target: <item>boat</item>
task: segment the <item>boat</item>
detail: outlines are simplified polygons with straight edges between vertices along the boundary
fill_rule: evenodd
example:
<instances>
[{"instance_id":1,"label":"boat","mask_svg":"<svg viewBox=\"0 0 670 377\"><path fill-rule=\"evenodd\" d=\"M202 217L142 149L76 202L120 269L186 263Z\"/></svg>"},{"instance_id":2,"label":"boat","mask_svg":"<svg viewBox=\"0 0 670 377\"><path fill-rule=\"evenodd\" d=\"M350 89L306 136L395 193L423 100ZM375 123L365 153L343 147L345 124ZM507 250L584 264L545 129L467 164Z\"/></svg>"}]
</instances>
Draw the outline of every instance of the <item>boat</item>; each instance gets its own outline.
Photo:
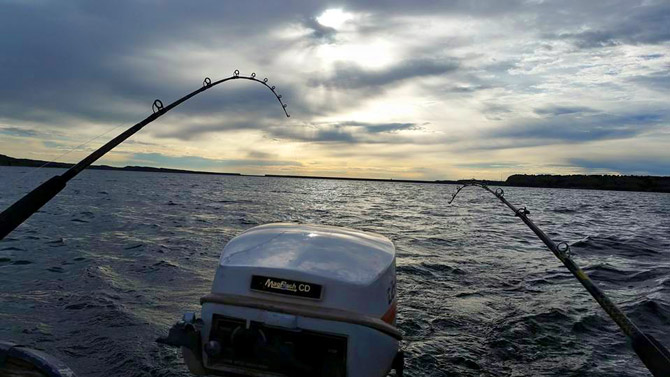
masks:
<instances>
[{"instance_id":1,"label":"boat","mask_svg":"<svg viewBox=\"0 0 670 377\"><path fill-rule=\"evenodd\" d=\"M62 361L42 351L33 349L11 342L0 340L0 376L7 377L75 377L74 372Z\"/></svg>"},{"instance_id":2,"label":"boat","mask_svg":"<svg viewBox=\"0 0 670 377\"><path fill-rule=\"evenodd\" d=\"M398 350L402 335L395 325L397 307L394 244L384 236L346 228L317 225L279 223L259 226L248 230L234 238L224 247L213 281L211 292L200 299L202 306L201 314L187 313L159 342L182 348L184 360L190 371L195 375L254 376L384 377L394 368L396 377L403 374L403 354Z\"/></svg>"}]
</instances>

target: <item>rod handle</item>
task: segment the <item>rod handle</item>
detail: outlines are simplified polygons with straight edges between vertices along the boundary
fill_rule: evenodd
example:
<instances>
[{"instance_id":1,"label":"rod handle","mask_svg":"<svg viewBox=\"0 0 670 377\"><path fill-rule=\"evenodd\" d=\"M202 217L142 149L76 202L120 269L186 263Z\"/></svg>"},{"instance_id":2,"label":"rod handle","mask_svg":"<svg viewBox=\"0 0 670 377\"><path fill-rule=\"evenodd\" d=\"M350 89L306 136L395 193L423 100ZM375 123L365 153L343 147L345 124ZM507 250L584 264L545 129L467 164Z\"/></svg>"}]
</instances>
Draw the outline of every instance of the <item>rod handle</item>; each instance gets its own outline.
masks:
<instances>
[{"instance_id":1,"label":"rod handle","mask_svg":"<svg viewBox=\"0 0 670 377\"><path fill-rule=\"evenodd\" d=\"M0 214L0 241L11 232L60 192L66 185L66 180L62 177L58 175L48 180L33 190L1 213Z\"/></svg>"},{"instance_id":2,"label":"rod handle","mask_svg":"<svg viewBox=\"0 0 670 377\"><path fill-rule=\"evenodd\" d=\"M670 376L670 351L666 348L652 336L643 333L632 338L632 347L644 364L655 377L665 377Z\"/></svg>"}]
</instances>

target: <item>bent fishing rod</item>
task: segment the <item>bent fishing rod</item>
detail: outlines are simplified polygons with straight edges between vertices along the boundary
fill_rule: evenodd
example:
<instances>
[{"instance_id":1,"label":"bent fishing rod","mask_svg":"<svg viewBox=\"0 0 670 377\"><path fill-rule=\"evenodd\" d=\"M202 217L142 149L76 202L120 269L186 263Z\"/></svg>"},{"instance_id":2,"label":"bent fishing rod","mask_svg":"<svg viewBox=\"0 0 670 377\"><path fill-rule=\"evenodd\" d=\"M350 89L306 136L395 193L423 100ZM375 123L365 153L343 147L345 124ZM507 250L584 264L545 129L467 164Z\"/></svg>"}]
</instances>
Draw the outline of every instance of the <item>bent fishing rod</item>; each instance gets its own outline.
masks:
<instances>
[{"instance_id":1,"label":"bent fishing rod","mask_svg":"<svg viewBox=\"0 0 670 377\"><path fill-rule=\"evenodd\" d=\"M54 176L30 192L0 213L0 241L64 189L69 181L90 165L143 128L169 111L196 95L212 88L227 81L244 79L262 84L272 92L281 105L286 117L291 117L286 110L287 106L282 100L282 96L276 92L275 87L268 84L268 79L258 80L254 72L249 76L240 75L239 70L235 70L232 76L213 82L208 76L204 79L202 87L163 107L162 100L157 99L153 102L151 115L122 133L92 153L61 175Z\"/></svg>"},{"instance_id":2,"label":"bent fishing rod","mask_svg":"<svg viewBox=\"0 0 670 377\"><path fill-rule=\"evenodd\" d=\"M531 213L524 207L517 208L506 199L502 188L498 188L494 191L484 184L474 182L465 184L457 189L448 203L451 204L460 192L467 187L479 187L494 195L515 213L537 236L567 268L584 287L631 341L633 349L654 377L670 377L670 351L652 336L641 331L601 289L595 285L589 277L574 261L571 256L569 243L564 242L556 243L527 216Z\"/></svg>"}]
</instances>

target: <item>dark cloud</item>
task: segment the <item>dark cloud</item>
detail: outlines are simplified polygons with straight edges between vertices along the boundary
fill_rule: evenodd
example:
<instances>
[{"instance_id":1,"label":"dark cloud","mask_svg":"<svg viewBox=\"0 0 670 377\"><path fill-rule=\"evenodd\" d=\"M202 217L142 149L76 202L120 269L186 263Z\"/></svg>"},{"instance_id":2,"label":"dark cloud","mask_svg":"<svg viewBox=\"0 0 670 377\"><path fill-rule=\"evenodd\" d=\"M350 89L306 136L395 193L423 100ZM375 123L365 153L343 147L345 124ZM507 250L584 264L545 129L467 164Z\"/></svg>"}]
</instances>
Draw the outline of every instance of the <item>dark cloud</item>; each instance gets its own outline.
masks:
<instances>
[{"instance_id":1,"label":"dark cloud","mask_svg":"<svg viewBox=\"0 0 670 377\"><path fill-rule=\"evenodd\" d=\"M329 129L318 129L315 133L307 134L303 134L303 141L326 142L351 143L351 144L359 142L352 133L340 128L333 128ZM275 136L280 136L279 134L275 134ZM299 137L298 135L295 136Z\"/></svg>"},{"instance_id":2,"label":"dark cloud","mask_svg":"<svg viewBox=\"0 0 670 377\"><path fill-rule=\"evenodd\" d=\"M209 114L207 119L201 123L197 120L193 120L187 115L181 115L177 117L177 125L168 129L156 127L151 130L152 135L161 138L173 138L188 141L202 139L214 134L232 131L247 130L263 130L271 127L262 119L252 121L244 120L239 117L231 119L224 114L216 114Z\"/></svg>"},{"instance_id":3,"label":"dark cloud","mask_svg":"<svg viewBox=\"0 0 670 377\"><path fill-rule=\"evenodd\" d=\"M334 28L324 26L317 22L316 17L310 17L303 21L302 25L312 31L309 37L313 39L318 43L334 43L337 32Z\"/></svg>"},{"instance_id":4,"label":"dark cloud","mask_svg":"<svg viewBox=\"0 0 670 377\"><path fill-rule=\"evenodd\" d=\"M483 107L481 111L487 119L491 120L495 120L497 121L502 120L510 114L512 113L512 107L502 104L490 103L486 103Z\"/></svg>"},{"instance_id":5,"label":"dark cloud","mask_svg":"<svg viewBox=\"0 0 670 377\"><path fill-rule=\"evenodd\" d=\"M628 138L648 132L668 121L668 114L664 112L656 112L654 113L639 113L618 115L606 114L586 114L578 113L540 119L514 122L514 126L494 131L489 137L493 138L500 137L514 139L516 147L528 146L527 142L534 145L550 144L554 142L580 142L609 139L619 139Z\"/></svg>"},{"instance_id":6,"label":"dark cloud","mask_svg":"<svg viewBox=\"0 0 670 377\"><path fill-rule=\"evenodd\" d=\"M351 64L339 64L332 75L325 79L313 79L309 81L312 86L323 86L333 88L356 89L371 89L394 84L408 79L445 74L457 70L458 64L454 61L446 61L435 59L416 59L412 60L408 60L385 69L374 70L370 69L364 69L359 66Z\"/></svg>"},{"instance_id":7,"label":"dark cloud","mask_svg":"<svg viewBox=\"0 0 670 377\"><path fill-rule=\"evenodd\" d=\"M269 159L274 158L277 156L273 154L260 151L249 151L247 154L247 158L256 159L261 159L265 160Z\"/></svg>"},{"instance_id":8,"label":"dark cloud","mask_svg":"<svg viewBox=\"0 0 670 377\"><path fill-rule=\"evenodd\" d=\"M665 56L664 54L646 54L648 55L644 55L638 56L641 58L645 60L653 60L661 58Z\"/></svg>"},{"instance_id":9,"label":"dark cloud","mask_svg":"<svg viewBox=\"0 0 670 377\"><path fill-rule=\"evenodd\" d=\"M670 5L667 1L649 2L628 1L617 4L610 4L605 1L593 6L603 11L601 17L590 19L588 23L580 24L573 19L571 26L576 29L582 29L586 26L587 30L554 34L555 38L570 40L579 48L591 48L606 47L624 44L659 44L670 41ZM595 13L589 12L585 15L592 18ZM570 17L565 18L570 22Z\"/></svg>"},{"instance_id":10,"label":"dark cloud","mask_svg":"<svg viewBox=\"0 0 670 377\"><path fill-rule=\"evenodd\" d=\"M275 139L285 139L297 141L317 142L326 143L344 143L351 144L358 143L359 141L350 130L335 126L315 126L282 127L276 127L269 130L269 136Z\"/></svg>"},{"instance_id":11,"label":"dark cloud","mask_svg":"<svg viewBox=\"0 0 670 377\"><path fill-rule=\"evenodd\" d=\"M404 15L447 14L460 15L472 17L496 17L508 14L514 14L533 6L524 0L498 0L494 1L482 0L460 0L444 1L422 0L407 1L405 0L393 0L381 2L377 1L357 1L353 0L341 3L348 9L365 12L376 12L388 15Z\"/></svg>"},{"instance_id":12,"label":"dark cloud","mask_svg":"<svg viewBox=\"0 0 670 377\"><path fill-rule=\"evenodd\" d=\"M412 143L413 140L396 134L400 131L409 130L419 130L423 127L413 123L379 123L379 124L350 121L322 124L311 124L299 126L270 128L268 132L275 138L303 141L325 143L344 143L349 144L372 143Z\"/></svg>"},{"instance_id":13,"label":"dark cloud","mask_svg":"<svg viewBox=\"0 0 670 377\"><path fill-rule=\"evenodd\" d=\"M633 77L629 79L631 81L652 89L657 90L664 93L668 93L670 90L670 71L665 71L663 72L659 72L647 75L642 75Z\"/></svg>"},{"instance_id":14,"label":"dark cloud","mask_svg":"<svg viewBox=\"0 0 670 377\"><path fill-rule=\"evenodd\" d=\"M462 85L452 86L443 90L446 92L461 94L468 93L473 93L489 89L494 88L494 86L486 84L478 84L480 85L474 84L476 85Z\"/></svg>"},{"instance_id":15,"label":"dark cloud","mask_svg":"<svg viewBox=\"0 0 670 377\"><path fill-rule=\"evenodd\" d=\"M33 137L38 135L38 132L34 131L36 130L13 127L4 127L0 128L0 134L4 134L13 136L28 137Z\"/></svg>"},{"instance_id":16,"label":"dark cloud","mask_svg":"<svg viewBox=\"0 0 670 377\"><path fill-rule=\"evenodd\" d=\"M368 123L352 121L347 121L336 123L312 123L304 124L276 121L269 122L261 121L254 122L233 120L228 122L219 122L212 124L191 125L187 123L180 125L178 129L166 130L159 129L153 135L165 138L174 138L184 140L194 140L203 138L215 133L242 130L258 130L263 132L270 138L300 141L321 142L361 143L365 142L374 143L385 141L391 142L392 137L405 142L411 141L396 136L399 131L410 130L421 130L422 126L412 123Z\"/></svg>"},{"instance_id":17,"label":"dark cloud","mask_svg":"<svg viewBox=\"0 0 670 377\"><path fill-rule=\"evenodd\" d=\"M559 116L561 115L583 113L590 113L597 112L597 110L584 106L547 106L549 107L538 108L534 109L534 112L539 115Z\"/></svg>"},{"instance_id":18,"label":"dark cloud","mask_svg":"<svg viewBox=\"0 0 670 377\"><path fill-rule=\"evenodd\" d=\"M146 103L147 112L154 98L175 99L198 87L201 82L194 82L192 87L185 86L181 74L194 75L191 66L175 75L168 75L182 68L173 66L174 59L165 61L157 53L169 54L176 46L189 46L205 50L238 48L256 44L259 51L272 55L282 47L264 42L268 30L288 21L311 17L321 9L322 5L305 3L298 8L290 3L265 3L204 1L195 6L174 1L157 4L129 1L96 4L85 1L48 2L3 2L0 20L0 115L9 118L42 122L69 127L75 119L108 122L133 122L146 113L137 111L137 104ZM227 76L236 68L245 69L232 62L225 62L217 72L202 72L202 76Z\"/></svg>"},{"instance_id":19,"label":"dark cloud","mask_svg":"<svg viewBox=\"0 0 670 377\"><path fill-rule=\"evenodd\" d=\"M63 150L71 150L73 146L61 143L49 141L43 141L42 143L48 148Z\"/></svg>"},{"instance_id":20,"label":"dark cloud","mask_svg":"<svg viewBox=\"0 0 670 377\"><path fill-rule=\"evenodd\" d=\"M645 159L633 158L618 158L610 160L576 159L570 159L569 161L572 165L584 168L596 172L617 172L621 174L632 175L653 175L670 176L670 166L662 158L649 158Z\"/></svg>"},{"instance_id":21,"label":"dark cloud","mask_svg":"<svg viewBox=\"0 0 670 377\"><path fill-rule=\"evenodd\" d=\"M131 140L128 140L124 141L124 144L138 145L147 146L155 146L159 144L153 143L140 141L129 139Z\"/></svg>"},{"instance_id":22,"label":"dark cloud","mask_svg":"<svg viewBox=\"0 0 670 377\"><path fill-rule=\"evenodd\" d=\"M471 163L455 164L455 166L464 168L475 169L518 169L524 166L524 164L518 163L494 162L481 162L479 163Z\"/></svg>"},{"instance_id":23,"label":"dark cloud","mask_svg":"<svg viewBox=\"0 0 670 377\"><path fill-rule=\"evenodd\" d=\"M134 153L128 163L158 167L164 167L190 169L207 169L249 167L291 166L301 166L301 163L294 161L286 161L250 159L212 159L194 156L169 156L158 153Z\"/></svg>"},{"instance_id":24,"label":"dark cloud","mask_svg":"<svg viewBox=\"0 0 670 377\"><path fill-rule=\"evenodd\" d=\"M418 130L422 128L416 124L412 123L385 123L375 124L359 122L351 121L343 122L336 125L336 127L344 127L348 126L355 127L362 129L365 133L390 133L405 130Z\"/></svg>"},{"instance_id":25,"label":"dark cloud","mask_svg":"<svg viewBox=\"0 0 670 377\"><path fill-rule=\"evenodd\" d=\"M564 39L572 40L577 47L584 48L608 47L623 44L617 37L617 34L609 31L583 31L585 32L573 33L565 33L557 35L559 38Z\"/></svg>"}]
</instances>

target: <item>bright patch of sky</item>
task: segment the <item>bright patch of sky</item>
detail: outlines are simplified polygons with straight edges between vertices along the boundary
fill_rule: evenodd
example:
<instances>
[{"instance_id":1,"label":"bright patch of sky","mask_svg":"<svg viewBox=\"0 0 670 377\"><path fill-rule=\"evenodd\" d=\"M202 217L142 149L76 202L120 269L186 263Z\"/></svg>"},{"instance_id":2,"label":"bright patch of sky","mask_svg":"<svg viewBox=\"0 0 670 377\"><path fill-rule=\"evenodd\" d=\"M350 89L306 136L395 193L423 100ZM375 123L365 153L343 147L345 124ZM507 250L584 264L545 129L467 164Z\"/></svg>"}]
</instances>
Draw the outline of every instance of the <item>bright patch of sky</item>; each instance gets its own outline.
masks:
<instances>
[{"instance_id":1,"label":"bright patch of sky","mask_svg":"<svg viewBox=\"0 0 670 377\"><path fill-rule=\"evenodd\" d=\"M341 28L346 22L351 20L354 18L353 14L345 12L341 9L326 9L320 16L316 17L316 21L323 26L332 28L337 30Z\"/></svg>"}]
</instances>

